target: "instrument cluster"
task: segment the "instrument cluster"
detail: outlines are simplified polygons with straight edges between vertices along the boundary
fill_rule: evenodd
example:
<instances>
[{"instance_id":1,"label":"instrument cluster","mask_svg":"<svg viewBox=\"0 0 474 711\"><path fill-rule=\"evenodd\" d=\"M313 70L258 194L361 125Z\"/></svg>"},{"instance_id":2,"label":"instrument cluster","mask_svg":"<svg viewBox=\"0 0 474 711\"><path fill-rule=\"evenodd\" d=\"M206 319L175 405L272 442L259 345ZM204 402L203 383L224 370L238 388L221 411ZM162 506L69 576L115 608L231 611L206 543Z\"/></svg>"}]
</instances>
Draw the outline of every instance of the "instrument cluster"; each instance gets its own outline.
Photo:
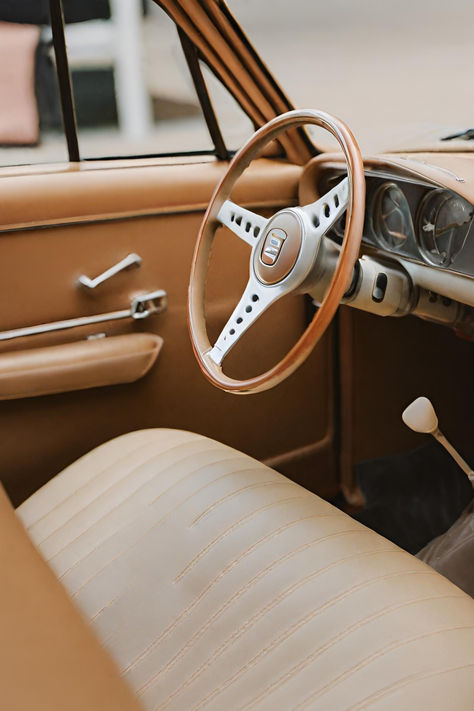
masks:
<instances>
[{"instance_id":1,"label":"instrument cluster","mask_svg":"<svg viewBox=\"0 0 474 711\"><path fill-rule=\"evenodd\" d=\"M377 246L380 250L424 262L432 266L474 276L474 207L466 200L452 191L397 179L393 180L380 177L367 176L367 207L364 234L364 241Z\"/></svg>"}]
</instances>

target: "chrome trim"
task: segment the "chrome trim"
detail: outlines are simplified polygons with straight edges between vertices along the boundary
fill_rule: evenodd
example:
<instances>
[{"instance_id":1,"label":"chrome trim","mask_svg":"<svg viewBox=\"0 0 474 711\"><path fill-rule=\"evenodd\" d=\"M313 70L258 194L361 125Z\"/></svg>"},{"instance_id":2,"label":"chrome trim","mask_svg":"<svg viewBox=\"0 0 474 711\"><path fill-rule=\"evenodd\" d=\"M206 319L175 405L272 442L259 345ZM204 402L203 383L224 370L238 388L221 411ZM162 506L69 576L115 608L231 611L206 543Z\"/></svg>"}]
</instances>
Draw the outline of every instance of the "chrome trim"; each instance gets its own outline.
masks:
<instances>
[{"instance_id":1,"label":"chrome trim","mask_svg":"<svg viewBox=\"0 0 474 711\"><path fill-rule=\"evenodd\" d=\"M446 187L434 180L427 178L423 179L417 176L408 176L400 174L395 170L392 171L372 168L364 168L364 173L365 177L382 179L392 181L398 181L422 187L432 188L435 187L444 187L448 190ZM328 173L331 169L339 177L347 172L345 168L343 166L339 167L328 168ZM405 169L401 166L395 166L401 170ZM333 175L329 180L336 178Z\"/></svg>"},{"instance_id":2,"label":"chrome trim","mask_svg":"<svg viewBox=\"0 0 474 711\"><path fill-rule=\"evenodd\" d=\"M132 299L130 307L130 316L136 320L147 318L149 316L157 313L161 313L167 309L167 295L166 291L161 289L142 295L137 296ZM158 304L154 303L158 301Z\"/></svg>"},{"instance_id":3,"label":"chrome trim","mask_svg":"<svg viewBox=\"0 0 474 711\"><path fill-rule=\"evenodd\" d=\"M93 279L85 275L78 276L78 284L88 289L92 290L110 279L122 271L134 267L138 267L142 264L142 259L137 253L130 253L120 261L103 272Z\"/></svg>"},{"instance_id":4,"label":"chrome trim","mask_svg":"<svg viewBox=\"0 0 474 711\"><path fill-rule=\"evenodd\" d=\"M398 261L406 261L433 271L434 272L444 273L470 280L474 280L474 275L444 267L435 265L421 259L418 259L409 255L401 254L395 251L391 251L363 240L362 247L362 251L370 255L382 255Z\"/></svg>"},{"instance_id":5,"label":"chrome trim","mask_svg":"<svg viewBox=\"0 0 474 711\"><path fill-rule=\"evenodd\" d=\"M364 172L367 177L381 178L382 179L392 181L397 181L417 186L431 188L438 187L440 184L427 178L424 179L401 175L398 174L395 170L391 172L378 169L365 169Z\"/></svg>"},{"instance_id":6,"label":"chrome trim","mask_svg":"<svg viewBox=\"0 0 474 711\"><path fill-rule=\"evenodd\" d=\"M402 160L406 162L411 162L423 165L429 168L434 170L438 170L453 177L456 181L462 183L466 182L464 177L459 176L452 171L448 169L428 162L424 160L420 160L415 158L410 158L405 156L397 155L398 160Z\"/></svg>"},{"instance_id":7,"label":"chrome trim","mask_svg":"<svg viewBox=\"0 0 474 711\"><path fill-rule=\"evenodd\" d=\"M146 294L136 296L131 301L129 308L112 312L101 314L70 319L0 332L0 341L4 341L29 336L39 335L52 332L91 325L106 322L130 318L135 320L147 318L152 315L161 313L167 309L167 295L165 291L160 289Z\"/></svg>"}]
</instances>

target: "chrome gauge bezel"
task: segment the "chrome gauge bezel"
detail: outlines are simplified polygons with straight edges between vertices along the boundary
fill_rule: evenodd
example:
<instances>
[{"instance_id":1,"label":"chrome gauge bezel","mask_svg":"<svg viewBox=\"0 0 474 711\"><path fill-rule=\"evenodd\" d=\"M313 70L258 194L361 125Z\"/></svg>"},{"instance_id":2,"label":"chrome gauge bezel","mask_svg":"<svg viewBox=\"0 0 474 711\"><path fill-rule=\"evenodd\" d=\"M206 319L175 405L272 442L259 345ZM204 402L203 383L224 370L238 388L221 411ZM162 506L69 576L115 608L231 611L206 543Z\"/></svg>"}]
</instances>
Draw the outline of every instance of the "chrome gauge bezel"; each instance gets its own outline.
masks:
<instances>
[{"instance_id":1,"label":"chrome gauge bezel","mask_svg":"<svg viewBox=\"0 0 474 711\"><path fill-rule=\"evenodd\" d=\"M441 185L437 185L424 180L395 175L391 177L388 172L366 171L367 185L367 199L363 243L368 248L377 250L379 254L389 257L399 257L410 262L426 266L430 268L474 279L474 204L456 191ZM446 193L461 199L473 207L473 215L460 247L447 264L441 264L424 249L419 237L421 211L434 193ZM402 193L407 200L413 226L413 235L398 247L394 247L383 239L375 228L373 217L374 213L374 198L381 189L389 184L394 184ZM336 223L328 235L336 244L341 244L342 224ZM332 180L340 178L341 173L336 173Z\"/></svg>"},{"instance_id":2,"label":"chrome gauge bezel","mask_svg":"<svg viewBox=\"0 0 474 711\"><path fill-rule=\"evenodd\" d=\"M405 253L407 248L415 243L415 230L412 213L408 199L405 193L397 183L393 181L385 181L378 185L371 196L368 214L370 231L373 239L380 248L391 253ZM388 190L396 190L402 198L404 203L404 207L409 216L410 222L410 231L404 240L400 240L399 244L391 244L383 234L377 223L380 218L381 203L384 195Z\"/></svg>"},{"instance_id":3,"label":"chrome gauge bezel","mask_svg":"<svg viewBox=\"0 0 474 711\"><path fill-rule=\"evenodd\" d=\"M432 223L434 231L436 224L436 219L440 211L447 201L455 199L463 200L469 205L468 201L463 198L456 193L445 188L436 188L426 192L418 206L416 216L416 239L417 247L421 257L428 264L443 269L449 268L462 252L474 220L474 214L469 221L465 223L466 227L464 236L462 238L462 244L454 250L450 250L442 260L434 256L432 251L426 246L426 225L422 224L427 211L427 206L432 202L444 196L444 199L437 208L435 221ZM462 229L462 223L459 228Z\"/></svg>"}]
</instances>

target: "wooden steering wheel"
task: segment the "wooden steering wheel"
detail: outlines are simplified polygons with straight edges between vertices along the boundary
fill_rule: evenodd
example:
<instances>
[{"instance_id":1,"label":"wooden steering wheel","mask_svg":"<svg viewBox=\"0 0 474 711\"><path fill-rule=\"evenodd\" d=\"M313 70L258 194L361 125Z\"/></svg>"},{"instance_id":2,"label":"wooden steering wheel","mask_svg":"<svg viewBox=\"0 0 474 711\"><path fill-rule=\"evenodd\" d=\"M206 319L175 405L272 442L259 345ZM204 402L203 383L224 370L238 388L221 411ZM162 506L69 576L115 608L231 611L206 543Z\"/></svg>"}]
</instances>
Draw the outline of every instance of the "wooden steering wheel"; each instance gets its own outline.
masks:
<instances>
[{"instance_id":1,"label":"wooden steering wheel","mask_svg":"<svg viewBox=\"0 0 474 711\"><path fill-rule=\"evenodd\" d=\"M326 113L314 110L293 110L277 117L259 129L235 155L214 193L204 216L197 240L191 270L188 299L189 328L194 352L202 371L211 383L225 391L240 394L260 392L276 385L293 373L307 357L330 323L351 281L361 242L365 208L365 182L362 158L354 136L344 123ZM285 130L310 124L325 128L338 140L346 160L348 175L325 195L310 205L282 209L268 220L230 201L229 197L236 181L265 145ZM305 284L315 264L322 239L329 229L347 208L344 236L337 263L324 299L309 325L291 350L273 367L260 375L244 380L237 380L224 375L221 362L243 334L271 304L290 292L305 292ZM206 277L212 244L218 225L225 225L251 247L249 280L241 298L214 345L210 344L207 334L204 307Z\"/></svg>"}]
</instances>

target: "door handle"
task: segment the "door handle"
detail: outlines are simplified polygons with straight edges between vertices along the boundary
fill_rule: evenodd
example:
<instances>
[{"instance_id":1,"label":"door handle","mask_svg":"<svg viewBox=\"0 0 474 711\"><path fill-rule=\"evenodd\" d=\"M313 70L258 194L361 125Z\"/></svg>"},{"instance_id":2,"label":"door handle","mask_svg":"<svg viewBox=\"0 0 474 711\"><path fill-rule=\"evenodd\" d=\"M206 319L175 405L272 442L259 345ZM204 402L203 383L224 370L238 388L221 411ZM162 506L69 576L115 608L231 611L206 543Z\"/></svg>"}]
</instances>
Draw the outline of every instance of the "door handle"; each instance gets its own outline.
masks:
<instances>
[{"instance_id":1,"label":"door handle","mask_svg":"<svg viewBox=\"0 0 474 711\"><path fill-rule=\"evenodd\" d=\"M137 267L141 265L142 259L137 253L131 253L111 267L93 279L85 275L79 276L77 283L89 289L94 289L101 284L105 282L120 272L131 267Z\"/></svg>"},{"instance_id":2,"label":"door handle","mask_svg":"<svg viewBox=\"0 0 474 711\"><path fill-rule=\"evenodd\" d=\"M167 310L167 292L161 289L152 292L136 296L132 299L129 307L118 311L83 317L79 317L75 318L4 331L0 331L0 341L9 340L22 337L37 335L101 323L131 318L135 320L145 319L155 314L159 314Z\"/></svg>"}]
</instances>

